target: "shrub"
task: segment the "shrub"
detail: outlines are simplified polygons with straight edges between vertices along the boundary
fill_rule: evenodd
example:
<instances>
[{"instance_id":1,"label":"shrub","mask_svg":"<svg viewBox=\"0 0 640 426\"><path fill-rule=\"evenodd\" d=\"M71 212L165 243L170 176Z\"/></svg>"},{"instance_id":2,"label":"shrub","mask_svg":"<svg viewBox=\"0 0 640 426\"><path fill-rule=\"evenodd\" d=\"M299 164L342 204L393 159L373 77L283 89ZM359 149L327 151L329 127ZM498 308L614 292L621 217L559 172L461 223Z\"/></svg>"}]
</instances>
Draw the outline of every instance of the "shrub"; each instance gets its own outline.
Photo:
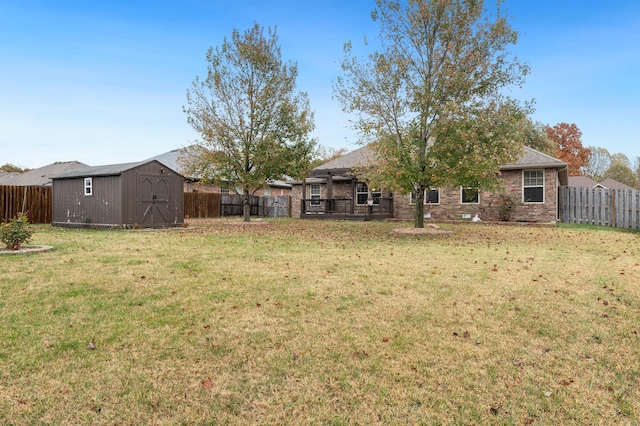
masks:
<instances>
[{"instance_id":1,"label":"shrub","mask_svg":"<svg viewBox=\"0 0 640 426\"><path fill-rule=\"evenodd\" d=\"M510 221L513 213L517 207L520 204L515 197L505 194L500 194L500 202L498 214L501 221Z\"/></svg>"},{"instance_id":2,"label":"shrub","mask_svg":"<svg viewBox=\"0 0 640 426\"><path fill-rule=\"evenodd\" d=\"M32 235L29 225L27 215L20 212L16 217L4 222L0 224L0 241L5 244L6 248L10 250L18 250L21 244L28 241Z\"/></svg>"}]
</instances>

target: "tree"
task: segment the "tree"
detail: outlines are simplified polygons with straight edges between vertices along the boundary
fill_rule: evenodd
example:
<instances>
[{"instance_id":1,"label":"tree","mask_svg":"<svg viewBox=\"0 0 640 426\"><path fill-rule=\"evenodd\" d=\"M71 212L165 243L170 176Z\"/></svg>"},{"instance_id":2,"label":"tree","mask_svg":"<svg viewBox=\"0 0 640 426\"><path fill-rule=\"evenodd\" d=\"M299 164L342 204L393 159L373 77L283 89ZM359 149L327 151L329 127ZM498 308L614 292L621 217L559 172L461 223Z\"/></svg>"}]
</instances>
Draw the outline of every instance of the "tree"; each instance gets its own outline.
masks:
<instances>
[{"instance_id":1,"label":"tree","mask_svg":"<svg viewBox=\"0 0 640 426\"><path fill-rule=\"evenodd\" d=\"M611 161L609 166L603 175L603 179L610 178L632 187L637 187L638 182L636 174L632 169L631 163L629 159L625 154L619 153L611 155Z\"/></svg>"},{"instance_id":2,"label":"tree","mask_svg":"<svg viewBox=\"0 0 640 426\"><path fill-rule=\"evenodd\" d=\"M0 166L0 170L10 173L22 173L32 170L28 168L21 168L10 163L3 164L5 165Z\"/></svg>"},{"instance_id":3,"label":"tree","mask_svg":"<svg viewBox=\"0 0 640 426\"><path fill-rule=\"evenodd\" d=\"M551 156L555 156L556 152L555 150L556 144L547 136L546 129L546 125L540 122L533 122L530 118L526 117L522 121L524 146L525 145L529 147Z\"/></svg>"},{"instance_id":4,"label":"tree","mask_svg":"<svg viewBox=\"0 0 640 426\"><path fill-rule=\"evenodd\" d=\"M234 28L230 41L225 37L221 46L207 51L208 73L206 79L200 80L197 76L187 94L187 106L182 108L188 117L188 121L201 136L200 149L192 150L192 154L201 154L194 163L207 172L205 176L210 181L242 188L244 211L244 221L250 221L250 196L270 180L281 179L286 175L293 177L302 177L307 171L316 142L308 136L314 127L313 118L306 93L294 91L298 72L297 63L283 62L275 28L268 28L266 35L264 28L256 23L242 34Z\"/></svg>"},{"instance_id":5,"label":"tree","mask_svg":"<svg viewBox=\"0 0 640 426\"><path fill-rule=\"evenodd\" d=\"M335 148L323 146L318 146L314 153L310 168L314 168L320 165L345 155L349 151L345 148L335 149Z\"/></svg>"},{"instance_id":6,"label":"tree","mask_svg":"<svg viewBox=\"0 0 640 426\"><path fill-rule=\"evenodd\" d=\"M556 157L568 164L568 174L571 176L578 176L583 175L582 168L588 165L590 150L583 147L581 140L582 133L575 124L564 123L559 123L552 127L547 127L546 131L548 136L556 143Z\"/></svg>"},{"instance_id":7,"label":"tree","mask_svg":"<svg viewBox=\"0 0 640 426\"><path fill-rule=\"evenodd\" d=\"M609 167L611 163L611 155L607 149L602 147L588 147L590 154L588 162L584 169L585 174L592 179L598 182L602 180L606 171Z\"/></svg>"},{"instance_id":8,"label":"tree","mask_svg":"<svg viewBox=\"0 0 640 426\"><path fill-rule=\"evenodd\" d=\"M529 68L510 55L506 47L517 42L517 34L499 12L492 22L482 1L462 0L435 1L421 0L377 0L377 7L371 14L380 27L380 48L364 59L354 57L351 42L345 43L345 57L342 64L344 75L336 80L334 91L344 111L356 115L353 122L361 143L370 143L376 157L376 179L379 185L405 194L413 192L416 202L415 227L424 227L424 194L426 188L447 185L492 189L498 185L499 165L515 160L522 151L522 121L529 105L523 105L505 95L507 88L521 85Z\"/></svg>"}]
</instances>

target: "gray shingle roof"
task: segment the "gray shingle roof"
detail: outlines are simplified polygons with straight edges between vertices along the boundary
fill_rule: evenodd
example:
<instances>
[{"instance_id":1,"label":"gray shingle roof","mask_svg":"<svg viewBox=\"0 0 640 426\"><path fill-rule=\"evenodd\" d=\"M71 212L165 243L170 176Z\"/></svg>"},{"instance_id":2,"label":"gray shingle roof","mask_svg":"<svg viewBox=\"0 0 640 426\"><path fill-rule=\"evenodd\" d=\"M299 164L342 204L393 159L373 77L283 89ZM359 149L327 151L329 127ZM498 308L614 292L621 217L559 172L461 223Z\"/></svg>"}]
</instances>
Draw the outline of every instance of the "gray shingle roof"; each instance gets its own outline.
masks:
<instances>
[{"instance_id":1,"label":"gray shingle roof","mask_svg":"<svg viewBox=\"0 0 640 426\"><path fill-rule=\"evenodd\" d=\"M603 181L599 184L607 188L612 189L621 189L626 190L631 189L635 189L635 188L615 180L611 178L608 178Z\"/></svg>"},{"instance_id":2,"label":"gray shingle roof","mask_svg":"<svg viewBox=\"0 0 640 426\"><path fill-rule=\"evenodd\" d=\"M375 162L375 157L368 144L360 148L350 152L338 158L329 161L315 168L316 171L322 171L338 169L352 169L356 167L360 167L372 164Z\"/></svg>"},{"instance_id":3,"label":"gray shingle roof","mask_svg":"<svg viewBox=\"0 0 640 426\"><path fill-rule=\"evenodd\" d=\"M539 167L548 168L562 168L567 166L567 163L536 150L526 146L525 145L523 153L515 163L511 163L500 166L501 170L518 169Z\"/></svg>"},{"instance_id":4,"label":"gray shingle roof","mask_svg":"<svg viewBox=\"0 0 640 426\"><path fill-rule=\"evenodd\" d=\"M88 166L84 168L71 171L54 176L53 179L60 179L95 176L111 176L118 175L127 170L131 169L147 162L147 161L140 162L119 164L99 166L90 167Z\"/></svg>"},{"instance_id":5,"label":"gray shingle roof","mask_svg":"<svg viewBox=\"0 0 640 426\"><path fill-rule=\"evenodd\" d=\"M77 161L67 161L65 162L56 162L24 173L4 175L0 176L0 185L27 186L51 186L52 183L51 179L58 175L71 172L74 170L85 169L89 167L88 165Z\"/></svg>"},{"instance_id":6,"label":"gray shingle roof","mask_svg":"<svg viewBox=\"0 0 640 426\"><path fill-rule=\"evenodd\" d=\"M586 176L570 176L568 179L568 186L574 187L585 188L592 188L598 186L604 186L594 180Z\"/></svg>"}]
</instances>

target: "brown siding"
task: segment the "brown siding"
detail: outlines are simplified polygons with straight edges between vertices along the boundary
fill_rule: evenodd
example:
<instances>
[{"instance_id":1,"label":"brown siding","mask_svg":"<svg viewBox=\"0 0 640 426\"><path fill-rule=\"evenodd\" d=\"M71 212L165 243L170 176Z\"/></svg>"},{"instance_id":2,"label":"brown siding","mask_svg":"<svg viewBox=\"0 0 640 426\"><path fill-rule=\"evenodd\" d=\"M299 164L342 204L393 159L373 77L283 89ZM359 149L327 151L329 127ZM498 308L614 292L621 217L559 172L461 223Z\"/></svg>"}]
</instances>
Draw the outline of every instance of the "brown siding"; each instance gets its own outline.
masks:
<instances>
[{"instance_id":1,"label":"brown siding","mask_svg":"<svg viewBox=\"0 0 640 426\"><path fill-rule=\"evenodd\" d=\"M184 214L183 177L155 160L113 176L91 176L93 181L93 196L84 196L84 177L64 179L55 179L53 186L53 223L62 225L67 224L79 224L89 226L130 226L143 225L143 216L146 210L142 203L146 199L151 199L151 194L145 194L141 188L141 176L151 176L156 180L161 180L167 184L163 186L163 197L169 201L165 204L168 211L161 223L154 222L149 226L180 225L184 223Z\"/></svg>"},{"instance_id":2,"label":"brown siding","mask_svg":"<svg viewBox=\"0 0 640 426\"><path fill-rule=\"evenodd\" d=\"M55 180L53 187L53 212L52 223L57 224L83 224L117 226L121 224L121 200L118 176L109 176L105 177L92 177L93 185L93 196L84 196L84 177L80 178Z\"/></svg>"}]
</instances>

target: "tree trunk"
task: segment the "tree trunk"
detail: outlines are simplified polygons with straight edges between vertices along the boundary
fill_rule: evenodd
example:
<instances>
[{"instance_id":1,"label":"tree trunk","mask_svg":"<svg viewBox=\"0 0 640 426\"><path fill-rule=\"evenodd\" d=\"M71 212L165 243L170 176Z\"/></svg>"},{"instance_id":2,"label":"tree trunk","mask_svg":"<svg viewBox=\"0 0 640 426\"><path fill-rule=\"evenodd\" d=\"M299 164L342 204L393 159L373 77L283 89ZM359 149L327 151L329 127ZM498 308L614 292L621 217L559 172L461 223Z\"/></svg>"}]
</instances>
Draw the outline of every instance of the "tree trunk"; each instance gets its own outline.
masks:
<instances>
[{"instance_id":1,"label":"tree trunk","mask_svg":"<svg viewBox=\"0 0 640 426\"><path fill-rule=\"evenodd\" d=\"M250 222L250 218L251 208L250 202L251 196L249 191L248 188L243 188L243 221L246 222Z\"/></svg>"},{"instance_id":2,"label":"tree trunk","mask_svg":"<svg viewBox=\"0 0 640 426\"><path fill-rule=\"evenodd\" d=\"M415 194L415 228L424 228L424 205L425 185L418 185L418 189Z\"/></svg>"}]
</instances>

